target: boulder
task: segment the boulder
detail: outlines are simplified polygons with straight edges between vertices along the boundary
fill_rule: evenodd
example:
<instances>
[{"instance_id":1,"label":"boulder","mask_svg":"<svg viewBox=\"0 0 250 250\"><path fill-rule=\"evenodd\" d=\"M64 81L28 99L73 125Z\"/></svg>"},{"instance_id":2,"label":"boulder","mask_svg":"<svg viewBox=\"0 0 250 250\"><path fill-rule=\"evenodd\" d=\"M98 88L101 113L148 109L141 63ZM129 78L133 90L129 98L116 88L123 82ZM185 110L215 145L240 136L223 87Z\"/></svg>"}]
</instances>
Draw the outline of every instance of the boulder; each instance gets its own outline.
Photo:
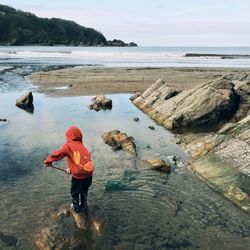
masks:
<instances>
[{"instance_id":1,"label":"boulder","mask_svg":"<svg viewBox=\"0 0 250 250\"><path fill-rule=\"evenodd\" d=\"M118 130L113 130L103 134L102 137L105 143L109 145L114 149L112 150L121 150L121 149L128 152L132 154L136 154L136 146L134 142L134 138L130 136L126 136L128 135L126 133L122 133Z\"/></svg>"},{"instance_id":2,"label":"boulder","mask_svg":"<svg viewBox=\"0 0 250 250\"><path fill-rule=\"evenodd\" d=\"M179 93L168 86L164 81L160 79L150 87L140 96L134 99L133 103L140 109L149 115L153 119L166 128L171 129L182 127L200 127L220 124L225 121L230 119L235 113L238 107L239 97L234 89L234 85L230 78L230 77L225 76L219 78L214 81L202 84L195 88Z\"/></svg>"},{"instance_id":3,"label":"boulder","mask_svg":"<svg viewBox=\"0 0 250 250\"><path fill-rule=\"evenodd\" d=\"M139 120L139 119L140 118L136 117L132 119L136 122L140 121Z\"/></svg>"},{"instance_id":4,"label":"boulder","mask_svg":"<svg viewBox=\"0 0 250 250\"><path fill-rule=\"evenodd\" d=\"M165 171L169 173L170 173L171 169L171 165L163 160L161 159L148 159L143 161L145 162L145 163L149 165L152 169L156 170L160 170Z\"/></svg>"},{"instance_id":5,"label":"boulder","mask_svg":"<svg viewBox=\"0 0 250 250\"><path fill-rule=\"evenodd\" d=\"M34 111L33 100L33 96L31 91L29 92L27 92L18 98L16 100L16 106L29 112L33 112Z\"/></svg>"},{"instance_id":6,"label":"boulder","mask_svg":"<svg viewBox=\"0 0 250 250\"><path fill-rule=\"evenodd\" d=\"M93 98L92 97L93 104L91 104L89 105L89 109L94 109L96 111L100 111L102 109L111 109L112 107L112 100L103 95L98 95Z\"/></svg>"}]
</instances>

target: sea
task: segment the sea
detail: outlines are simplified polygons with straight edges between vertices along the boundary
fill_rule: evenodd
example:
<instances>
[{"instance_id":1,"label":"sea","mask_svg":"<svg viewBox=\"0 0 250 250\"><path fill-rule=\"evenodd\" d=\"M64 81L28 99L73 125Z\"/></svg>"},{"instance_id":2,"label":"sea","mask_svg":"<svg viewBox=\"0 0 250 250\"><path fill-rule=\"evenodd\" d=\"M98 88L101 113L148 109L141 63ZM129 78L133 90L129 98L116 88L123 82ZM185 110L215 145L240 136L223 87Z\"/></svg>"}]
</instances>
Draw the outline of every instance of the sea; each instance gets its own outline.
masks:
<instances>
[{"instance_id":1,"label":"sea","mask_svg":"<svg viewBox=\"0 0 250 250\"><path fill-rule=\"evenodd\" d=\"M76 47L54 46L49 47L43 46L0 46L0 64L13 63L36 63L59 64L73 64L89 66L124 67L225 67L250 68L250 47L117 47Z\"/></svg>"},{"instance_id":2,"label":"sea","mask_svg":"<svg viewBox=\"0 0 250 250\"><path fill-rule=\"evenodd\" d=\"M91 67L225 67L250 68L250 48L213 48L135 47L128 48L46 47L33 46L15 47L1 47L0 49L0 118L8 120L0 123L0 249L7 250L13 249L30 250L37 249L37 244L46 244L47 232L53 232L47 237L49 249L61 249L60 244L66 239L80 243L81 247L63 249L136 249L150 250L155 249L217 249L244 250L249 248L250 242L249 231L250 219L249 215L209 187L194 174L188 170L188 158L184 149L174 143L174 134L157 124L133 105L129 99L132 93L108 95L113 101L113 109L96 112L88 109L92 96L62 97L51 97L39 92L37 88L27 81L24 76L35 71L46 70L62 66ZM69 227L65 222L69 215L55 218L60 211L70 207L70 176L51 168L45 168L42 161L53 151L61 146L65 141L65 131L71 125L77 125L83 132L84 142L91 152L95 166L95 170L88 197L89 209L88 217L89 225L85 231L79 231L74 224ZM114 151L102 141L102 134L112 129L117 129L133 137L137 148L137 156L122 151ZM28 112L15 106L16 99L26 91L33 91L34 103L34 112ZM153 170L144 165L144 159L160 158L170 163L172 167L170 174ZM231 181L241 183L243 179L237 173ZM56 166L66 169L66 161L59 161ZM188 53L204 55L186 57ZM98 230L95 226L98 221L101 225ZM52 245L50 241L57 241L58 245ZM230 59L221 59L230 54ZM156 130L151 130L148 126L154 126ZM139 118L139 122L134 121L135 116ZM173 161L174 155L177 161Z\"/></svg>"}]
</instances>

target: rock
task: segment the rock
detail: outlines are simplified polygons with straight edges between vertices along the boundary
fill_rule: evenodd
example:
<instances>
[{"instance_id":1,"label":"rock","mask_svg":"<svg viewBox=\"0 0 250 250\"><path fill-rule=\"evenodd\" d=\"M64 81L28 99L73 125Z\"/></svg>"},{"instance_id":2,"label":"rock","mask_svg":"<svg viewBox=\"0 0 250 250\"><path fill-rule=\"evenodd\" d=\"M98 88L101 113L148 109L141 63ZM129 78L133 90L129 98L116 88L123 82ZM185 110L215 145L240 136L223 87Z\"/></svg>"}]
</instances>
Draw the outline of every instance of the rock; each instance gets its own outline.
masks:
<instances>
[{"instance_id":1,"label":"rock","mask_svg":"<svg viewBox=\"0 0 250 250\"><path fill-rule=\"evenodd\" d=\"M74 218L76 224L79 229L84 229L85 231L88 227L86 214L84 212L78 213L77 214L74 210L70 209L70 211Z\"/></svg>"},{"instance_id":2,"label":"rock","mask_svg":"<svg viewBox=\"0 0 250 250\"><path fill-rule=\"evenodd\" d=\"M101 107L99 106L95 103L94 104L90 104L89 107L90 110L94 110L93 109L98 112L101 110Z\"/></svg>"},{"instance_id":3,"label":"rock","mask_svg":"<svg viewBox=\"0 0 250 250\"><path fill-rule=\"evenodd\" d=\"M93 110L100 111L102 109L111 109L112 107L112 100L103 95L98 95L93 98L92 97L93 104L90 104L89 107L91 109L95 109Z\"/></svg>"},{"instance_id":4,"label":"rock","mask_svg":"<svg viewBox=\"0 0 250 250\"><path fill-rule=\"evenodd\" d=\"M138 116L137 118L136 116L133 120L136 122L140 121L139 120Z\"/></svg>"},{"instance_id":5,"label":"rock","mask_svg":"<svg viewBox=\"0 0 250 250\"><path fill-rule=\"evenodd\" d=\"M176 144L181 144L182 143L182 139L180 138L176 138L175 141Z\"/></svg>"},{"instance_id":6,"label":"rock","mask_svg":"<svg viewBox=\"0 0 250 250\"><path fill-rule=\"evenodd\" d=\"M132 101L136 106L144 112L146 112L146 113L154 107L156 102L157 102L157 107L159 103L164 103L165 101L178 94L178 92L167 85L162 79L158 79L155 83L148 88L145 92L133 100L134 97L137 97L133 95Z\"/></svg>"},{"instance_id":7,"label":"rock","mask_svg":"<svg viewBox=\"0 0 250 250\"><path fill-rule=\"evenodd\" d=\"M229 123L225 124L217 133L220 134L227 134L231 132L229 131L237 125L238 124L234 123Z\"/></svg>"},{"instance_id":8,"label":"rock","mask_svg":"<svg viewBox=\"0 0 250 250\"><path fill-rule=\"evenodd\" d=\"M236 91L239 97L239 106L237 111L234 117L234 119L236 122L248 115L250 114L250 82L249 80L247 81L236 81L234 82L235 86L234 88Z\"/></svg>"},{"instance_id":9,"label":"rock","mask_svg":"<svg viewBox=\"0 0 250 250\"><path fill-rule=\"evenodd\" d=\"M175 155L171 155L166 158L170 159L168 160L174 164L176 164L178 159L177 158Z\"/></svg>"},{"instance_id":10,"label":"rock","mask_svg":"<svg viewBox=\"0 0 250 250\"><path fill-rule=\"evenodd\" d=\"M31 91L29 92L27 92L20 97L16 99L16 106L29 112L33 113L34 109L33 102L33 96Z\"/></svg>"},{"instance_id":11,"label":"rock","mask_svg":"<svg viewBox=\"0 0 250 250\"><path fill-rule=\"evenodd\" d=\"M170 164L165 162L164 160L160 159L148 159L143 161L145 162L145 163L149 165L150 165L151 168L157 170L162 170L168 172L169 174L171 170L171 166Z\"/></svg>"},{"instance_id":12,"label":"rock","mask_svg":"<svg viewBox=\"0 0 250 250\"><path fill-rule=\"evenodd\" d=\"M220 124L231 118L235 113L238 107L239 98L233 87L235 86L230 79L230 77L225 76L210 82L202 84L195 88L178 93L167 85L165 82L160 79L150 87L140 96L136 98L133 102L137 107L149 115L153 119L166 128L171 129L182 127L200 127Z\"/></svg>"},{"instance_id":13,"label":"rock","mask_svg":"<svg viewBox=\"0 0 250 250\"><path fill-rule=\"evenodd\" d=\"M0 122L7 122L9 120L5 119L0 119Z\"/></svg>"},{"instance_id":14,"label":"rock","mask_svg":"<svg viewBox=\"0 0 250 250\"><path fill-rule=\"evenodd\" d=\"M63 249L87 249L92 248L90 242L92 238L100 235L103 230L106 220L95 216L88 215L88 220L84 213L75 213L72 209L66 208L59 209L56 213L52 214L51 219L51 225L41 230L35 237L35 242L38 248L42 250Z\"/></svg>"},{"instance_id":15,"label":"rock","mask_svg":"<svg viewBox=\"0 0 250 250\"><path fill-rule=\"evenodd\" d=\"M5 234L1 232L0 233L0 241L1 241L6 245L4 246L11 247L16 247L17 245L18 240L17 239L15 236Z\"/></svg>"},{"instance_id":16,"label":"rock","mask_svg":"<svg viewBox=\"0 0 250 250\"><path fill-rule=\"evenodd\" d=\"M136 146L134 142L134 138L130 136L129 138L126 133L122 133L118 130L113 130L103 134L102 137L105 143L109 145L114 149L112 150L121 150L121 149L128 152L132 154L136 154Z\"/></svg>"},{"instance_id":17,"label":"rock","mask_svg":"<svg viewBox=\"0 0 250 250\"><path fill-rule=\"evenodd\" d=\"M155 127L153 126L148 126L149 129L154 130L155 130Z\"/></svg>"},{"instance_id":18,"label":"rock","mask_svg":"<svg viewBox=\"0 0 250 250\"><path fill-rule=\"evenodd\" d=\"M130 97L130 100L133 101L138 97L142 95L140 94L142 93L138 92L136 93Z\"/></svg>"}]
</instances>

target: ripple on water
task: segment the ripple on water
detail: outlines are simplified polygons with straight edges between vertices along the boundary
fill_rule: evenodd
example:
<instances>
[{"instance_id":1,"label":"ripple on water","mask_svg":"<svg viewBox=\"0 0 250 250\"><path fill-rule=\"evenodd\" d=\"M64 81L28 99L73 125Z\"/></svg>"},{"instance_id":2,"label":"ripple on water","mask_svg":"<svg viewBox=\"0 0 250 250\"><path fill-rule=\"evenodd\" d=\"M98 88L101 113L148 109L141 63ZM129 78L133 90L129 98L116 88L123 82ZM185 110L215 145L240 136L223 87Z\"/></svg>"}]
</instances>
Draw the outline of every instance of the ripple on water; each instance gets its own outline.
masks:
<instances>
[{"instance_id":1,"label":"ripple on water","mask_svg":"<svg viewBox=\"0 0 250 250\"><path fill-rule=\"evenodd\" d=\"M70 202L70 196L69 191L70 177L52 169L45 169L41 162L52 150L59 147L65 141L64 132L69 125L75 124L83 129L85 143L90 148L96 167L93 184L90 190L89 196L90 216L100 218L106 222L101 235L89 242L89 249L103 246L107 249L114 247L125 249L201 249L247 249L250 243L248 236L249 230L249 217L221 196L215 193L184 168L182 171L173 171L170 175L149 169L141 163L141 160L158 155L167 161L169 155L177 155L179 159L185 162L186 156L182 149L171 143L172 136L169 132L154 124L156 128L153 132L146 127L153 122L129 103L129 95L117 95L111 96L114 103L112 111L98 113L88 110L87 106L92 98L88 97L60 98L50 98L34 93L35 113L31 115L15 107L12 100L21 93L0 96L4 102L0 109L1 113L12 121L5 126L0 128L1 143L0 148L1 220L0 229L4 234L17 236L21 249L34 249L34 238L30 236L52 223L50 216L55 209ZM134 137L138 146L138 155L136 159L127 153L120 151L115 152L101 140L101 134L112 129L118 129ZM112 190L106 189L108 181L115 181L125 185L127 189L120 190L116 188ZM139 124L132 121L135 116L140 118ZM64 167L66 162L59 162L58 166Z\"/></svg>"}]
</instances>

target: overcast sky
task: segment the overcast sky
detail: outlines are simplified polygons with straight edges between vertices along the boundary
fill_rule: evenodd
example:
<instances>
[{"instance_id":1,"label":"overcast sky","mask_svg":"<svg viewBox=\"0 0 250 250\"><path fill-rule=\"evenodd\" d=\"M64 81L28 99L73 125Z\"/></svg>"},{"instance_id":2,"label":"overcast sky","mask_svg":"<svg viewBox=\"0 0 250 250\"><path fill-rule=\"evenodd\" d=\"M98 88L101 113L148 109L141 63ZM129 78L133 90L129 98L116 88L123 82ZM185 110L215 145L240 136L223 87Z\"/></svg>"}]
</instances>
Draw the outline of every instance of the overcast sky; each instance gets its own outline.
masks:
<instances>
[{"instance_id":1,"label":"overcast sky","mask_svg":"<svg viewBox=\"0 0 250 250\"><path fill-rule=\"evenodd\" d=\"M1 4L5 4L24 11L28 11L33 13L40 17L57 17L75 21L81 25L94 28L103 33L107 39L112 39L116 38L128 42L133 41L142 46L250 46L250 0L125 0L37 0L1 0Z\"/></svg>"}]
</instances>

